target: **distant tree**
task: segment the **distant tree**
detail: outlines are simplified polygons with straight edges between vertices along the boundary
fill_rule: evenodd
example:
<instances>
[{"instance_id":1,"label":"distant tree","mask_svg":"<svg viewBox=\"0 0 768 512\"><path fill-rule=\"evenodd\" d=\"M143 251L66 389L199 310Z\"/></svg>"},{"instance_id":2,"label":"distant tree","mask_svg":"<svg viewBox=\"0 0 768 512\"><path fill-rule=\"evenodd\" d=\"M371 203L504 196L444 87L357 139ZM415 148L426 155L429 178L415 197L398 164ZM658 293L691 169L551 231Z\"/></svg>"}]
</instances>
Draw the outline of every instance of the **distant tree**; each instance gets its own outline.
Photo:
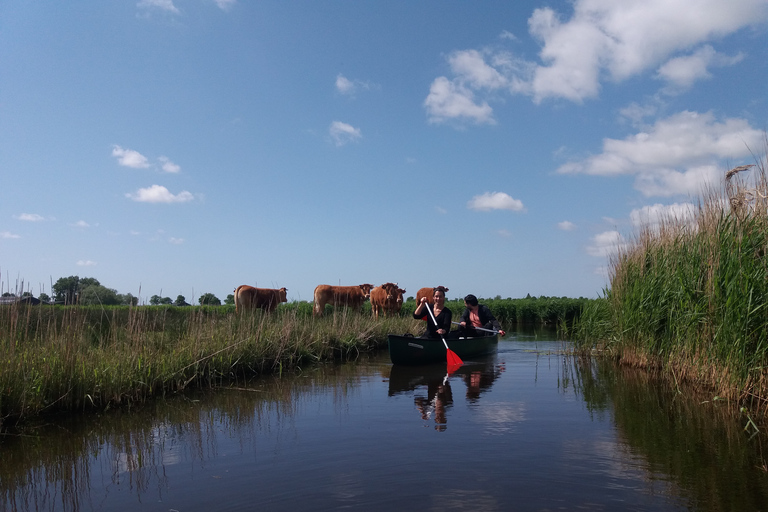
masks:
<instances>
[{"instance_id":1,"label":"distant tree","mask_svg":"<svg viewBox=\"0 0 768 512\"><path fill-rule=\"evenodd\" d=\"M90 285L83 287L79 293L78 300L78 304L83 305L117 305L121 303L118 297L117 291L113 289L107 288L101 285L90 284Z\"/></svg>"},{"instance_id":2,"label":"distant tree","mask_svg":"<svg viewBox=\"0 0 768 512\"><path fill-rule=\"evenodd\" d=\"M138 305L138 301L139 301L138 297L133 296L130 292L126 294L118 294L118 298L119 304L124 305L129 305L134 306Z\"/></svg>"},{"instance_id":3,"label":"distant tree","mask_svg":"<svg viewBox=\"0 0 768 512\"><path fill-rule=\"evenodd\" d=\"M212 293L204 293L199 299L199 305L221 305L221 301Z\"/></svg>"},{"instance_id":4,"label":"distant tree","mask_svg":"<svg viewBox=\"0 0 768 512\"><path fill-rule=\"evenodd\" d=\"M34 297L32 293L28 291L24 292L21 295L22 298L27 297Z\"/></svg>"},{"instance_id":5,"label":"distant tree","mask_svg":"<svg viewBox=\"0 0 768 512\"><path fill-rule=\"evenodd\" d=\"M2 297L13 297L16 296L12 293L8 292L4 292L2 295Z\"/></svg>"},{"instance_id":6,"label":"distant tree","mask_svg":"<svg viewBox=\"0 0 768 512\"><path fill-rule=\"evenodd\" d=\"M39 294L38 299L43 303L48 303L52 300L51 299L45 292Z\"/></svg>"},{"instance_id":7,"label":"distant tree","mask_svg":"<svg viewBox=\"0 0 768 512\"><path fill-rule=\"evenodd\" d=\"M79 278L79 276L70 276L66 278L59 278L56 283L51 287L56 301L66 304L75 304L78 300L78 294L85 288L89 286L100 286L99 280L92 278Z\"/></svg>"},{"instance_id":8,"label":"distant tree","mask_svg":"<svg viewBox=\"0 0 768 512\"><path fill-rule=\"evenodd\" d=\"M176 306L184 306L188 305L184 296L179 294L173 304Z\"/></svg>"},{"instance_id":9,"label":"distant tree","mask_svg":"<svg viewBox=\"0 0 768 512\"><path fill-rule=\"evenodd\" d=\"M153 295L150 299L150 304L153 305L169 305L173 303L173 301L169 298L171 297L161 297L158 295Z\"/></svg>"},{"instance_id":10,"label":"distant tree","mask_svg":"<svg viewBox=\"0 0 768 512\"><path fill-rule=\"evenodd\" d=\"M234 295L232 294L228 294L225 300L224 304L227 305L234 305Z\"/></svg>"}]
</instances>

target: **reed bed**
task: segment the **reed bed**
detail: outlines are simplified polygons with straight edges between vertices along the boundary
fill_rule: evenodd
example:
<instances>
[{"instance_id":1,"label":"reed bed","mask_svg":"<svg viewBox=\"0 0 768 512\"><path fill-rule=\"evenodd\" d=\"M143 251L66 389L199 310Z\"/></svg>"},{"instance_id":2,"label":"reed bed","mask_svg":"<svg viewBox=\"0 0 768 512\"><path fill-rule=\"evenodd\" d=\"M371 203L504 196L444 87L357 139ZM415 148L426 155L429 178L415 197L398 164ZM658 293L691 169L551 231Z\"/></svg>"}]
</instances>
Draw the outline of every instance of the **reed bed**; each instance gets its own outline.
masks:
<instances>
[{"instance_id":1,"label":"reed bed","mask_svg":"<svg viewBox=\"0 0 768 512\"><path fill-rule=\"evenodd\" d=\"M190 386L211 386L254 375L292 370L315 362L348 358L359 352L385 346L387 332L419 332L420 325L410 317L394 317L374 321L370 315L341 310L316 319L304 307L282 308L270 316L259 311L237 315L230 307L117 306L113 307L16 305L0 307L0 428L23 418L49 412L102 409L141 402L153 397L180 391Z\"/></svg>"},{"instance_id":2,"label":"reed bed","mask_svg":"<svg viewBox=\"0 0 768 512\"><path fill-rule=\"evenodd\" d=\"M665 218L660 225L641 229L610 261L611 280L602 298L585 305L575 330L578 348L583 351L601 350L615 357L624 364L660 369L677 382L685 380L698 383L717 395L765 412L768 405L768 213L768 179L763 159L757 165L737 167L726 174L722 189L706 191L690 218Z\"/></svg>"}]
</instances>

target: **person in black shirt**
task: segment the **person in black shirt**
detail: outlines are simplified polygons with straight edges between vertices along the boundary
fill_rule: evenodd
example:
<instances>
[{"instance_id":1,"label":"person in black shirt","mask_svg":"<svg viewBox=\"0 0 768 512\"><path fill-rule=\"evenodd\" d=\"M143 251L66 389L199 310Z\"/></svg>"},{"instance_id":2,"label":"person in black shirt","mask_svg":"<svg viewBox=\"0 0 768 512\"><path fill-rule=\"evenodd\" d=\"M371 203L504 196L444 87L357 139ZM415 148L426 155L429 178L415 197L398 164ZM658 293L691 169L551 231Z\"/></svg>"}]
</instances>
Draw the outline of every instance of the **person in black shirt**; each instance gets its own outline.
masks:
<instances>
[{"instance_id":1,"label":"person in black shirt","mask_svg":"<svg viewBox=\"0 0 768 512\"><path fill-rule=\"evenodd\" d=\"M437 338L445 336L449 333L451 328L452 314L451 310L445 306L445 287L439 286L434 288L433 297L434 305L430 304L425 296L412 315L416 319L426 319L427 323L427 331L420 337L425 338ZM437 322L436 326L425 307L431 309Z\"/></svg>"}]
</instances>

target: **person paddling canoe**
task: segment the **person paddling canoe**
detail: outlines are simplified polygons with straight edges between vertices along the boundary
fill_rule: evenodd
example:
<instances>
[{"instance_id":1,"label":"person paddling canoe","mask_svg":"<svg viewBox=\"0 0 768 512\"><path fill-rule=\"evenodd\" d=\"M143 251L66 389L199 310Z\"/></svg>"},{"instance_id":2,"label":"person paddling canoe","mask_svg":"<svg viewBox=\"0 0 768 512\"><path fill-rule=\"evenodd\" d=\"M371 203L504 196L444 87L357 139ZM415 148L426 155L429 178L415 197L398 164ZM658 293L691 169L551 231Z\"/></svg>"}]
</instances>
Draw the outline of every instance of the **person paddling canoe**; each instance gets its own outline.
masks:
<instances>
[{"instance_id":1,"label":"person paddling canoe","mask_svg":"<svg viewBox=\"0 0 768 512\"><path fill-rule=\"evenodd\" d=\"M475 329L479 328L498 331L503 337L505 334L499 323L487 306L479 304L477 299L474 295L470 294L464 298L465 310L462 314L459 324L460 326L459 330L463 335L475 337L484 335Z\"/></svg>"},{"instance_id":2,"label":"person paddling canoe","mask_svg":"<svg viewBox=\"0 0 768 512\"><path fill-rule=\"evenodd\" d=\"M423 319L427 317L428 313L425 308L431 309L437 322L427 321L427 331L420 337L425 338L439 338L448 334L451 328L452 314L451 310L445 306L445 294L446 288L440 285L434 289L433 295L434 305L429 304L427 297L423 297L420 303L413 314L413 318L418 319Z\"/></svg>"}]
</instances>

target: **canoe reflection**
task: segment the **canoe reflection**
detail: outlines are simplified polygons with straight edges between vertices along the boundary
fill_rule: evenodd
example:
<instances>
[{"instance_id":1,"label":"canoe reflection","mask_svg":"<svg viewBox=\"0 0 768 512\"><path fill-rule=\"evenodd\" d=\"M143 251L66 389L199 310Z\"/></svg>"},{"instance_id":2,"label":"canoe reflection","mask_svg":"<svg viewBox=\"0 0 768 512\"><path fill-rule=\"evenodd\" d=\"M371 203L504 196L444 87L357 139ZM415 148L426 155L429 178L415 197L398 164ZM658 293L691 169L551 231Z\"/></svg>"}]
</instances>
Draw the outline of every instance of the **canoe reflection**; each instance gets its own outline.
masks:
<instances>
[{"instance_id":1,"label":"canoe reflection","mask_svg":"<svg viewBox=\"0 0 768 512\"><path fill-rule=\"evenodd\" d=\"M410 366L392 365L389 379L389 396L414 393L414 403L422 419L427 421L434 417L436 431L445 431L447 427L447 412L453 406L454 400L452 385L462 385L466 388L465 397L468 403L475 403L489 389L505 369L503 364L497 364L497 359L495 354L474 362L467 362L455 371L448 373L445 364L422 366Z\"/></svg>"}]
</instances>

